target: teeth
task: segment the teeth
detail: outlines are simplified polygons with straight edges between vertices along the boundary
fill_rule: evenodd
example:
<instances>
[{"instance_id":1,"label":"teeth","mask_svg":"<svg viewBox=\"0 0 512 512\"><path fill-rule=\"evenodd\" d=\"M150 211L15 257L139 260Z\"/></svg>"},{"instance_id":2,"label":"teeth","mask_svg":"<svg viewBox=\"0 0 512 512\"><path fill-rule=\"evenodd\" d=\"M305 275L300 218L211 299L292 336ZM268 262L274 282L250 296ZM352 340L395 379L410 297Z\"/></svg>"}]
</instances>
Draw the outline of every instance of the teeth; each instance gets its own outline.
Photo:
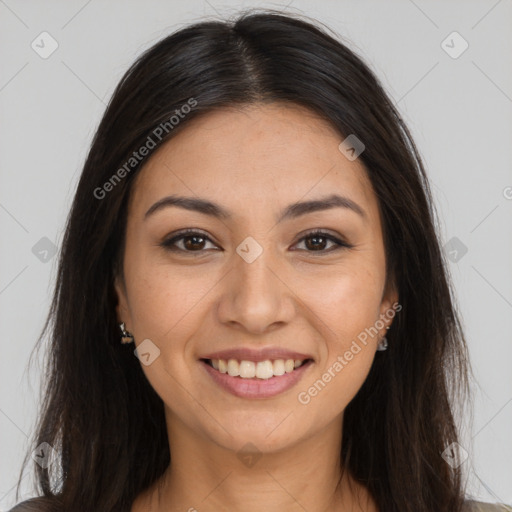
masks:
<instances>
[{"instance_id":1,"label":"teeth","mask_svg":"<svg viewBox=\"0 0 512 512\"><path fill-rule=\"evenodd\" d=\"M267 360L263 361L257 362L256 369L256 377L260 379L268 379L274 376L273 371L273 364L270 360Z\"/></svg>"},{"instance_id":2,"label":"teeth","mask_svg":"<svg viewBox=\"0 0 512 512\"><path fill-rule=\"evenodd\" d=\"M239 365L240 375L240 377L245 378L254 378L256 375L256 366L254 362L250 361L242 361Z\"/></svg>"},{"instance_id":3,"label":"teeth","mask_svg":"<svg viewBox=\"0 0 512 512\"><path fill-rule=\"evenodd\" d=\"M226 360L220 359L213 359L210 364L221 373L227 373L233 377L250 378L269 379L275 376L280 376L286 373L290 373L296 368L300 367L304 361L291 359L284 360L280 359L274 361L268 360L256 362L244 360L240 361L233 359Z\"/></svg>"},{"instance_id":4,"label":"teeth","mask_svg":"<svg viewBox=\"0 0 512 512\"><path fill-rule=\"evenodd\" d=\"M291 373L294 369L294 361L293 359L289 359L285 361L285 372L287 373Z\"/></svg>"},{"instance_id":5,"label":"teeth","mask_svg":"<svg viewBox=\"0 0 512 512\"><path fill-rule=\"evenodd\" d=\"M285 364L284 360L280 359L279 360L275 360L273 363L273 373L274 375L279 376L284 375L285 371Z\"/></svg>"},{"instance_id":6,"label":"teeth","mask_svg":"<svg viewBox=\"0 0 512 512\"><path fill-rule=\"evenodd\" d=\"M218 360L218 364L219 368L218 368L221 373L227 373L227 363L226 361L221 359L222 360Z\"/></svg>"},{"instance_id":7,"label":"teeth","mask_svg":"<svg viewBox=\"0 0 512 512\"><path fill-rule=\"evenodd\" d=\"M240 375L239 365L238 361L233 359L229 359L227 365L227 372L230 376L234 377Z\"/></svg>"}]
</instances>

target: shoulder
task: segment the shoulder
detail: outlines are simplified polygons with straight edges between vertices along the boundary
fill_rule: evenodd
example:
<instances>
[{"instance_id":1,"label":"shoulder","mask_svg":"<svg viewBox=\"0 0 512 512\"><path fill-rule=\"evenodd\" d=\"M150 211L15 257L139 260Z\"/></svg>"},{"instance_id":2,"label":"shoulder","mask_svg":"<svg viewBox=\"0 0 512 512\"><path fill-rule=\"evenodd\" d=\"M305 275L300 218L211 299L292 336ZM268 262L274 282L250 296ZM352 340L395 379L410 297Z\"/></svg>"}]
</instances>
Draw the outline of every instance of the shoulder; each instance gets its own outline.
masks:
<instances>
[{"instance_id":1,"label":"shoulder","mask_svg":"<svg viewBox=\"0 0 512 512\"><path fill-rule=\"evenodd\" d=\"M58 510L54 500L43 497L29 499L13 507L9 512L57 512ZM470 500L465 500L463 508L463 512L512 512L512 506L503 504L493 504Z\"/></svg>"},{"instance_id":2,"label":"shoulder","mask_svg":"<svg viewBox=\"0 0 512 512\"><path fill-rule=\"evenodd\" d=\"M464 502L463 512L512 512L512 506L507 505L503 504L495 504L480 502L478 501L468 500Z\"/></svg>"},{"instance_id":3,"label":"shoulder","mask_svg":"<svg viewBox=\"0 0 512 512\"><path fill-rule=\"evenodd\" d=\"M22 502L18 504L7 512L58 512L58 509L55 503L54 499L43 497L37 497Z\"/></svg>"}]
</instances>

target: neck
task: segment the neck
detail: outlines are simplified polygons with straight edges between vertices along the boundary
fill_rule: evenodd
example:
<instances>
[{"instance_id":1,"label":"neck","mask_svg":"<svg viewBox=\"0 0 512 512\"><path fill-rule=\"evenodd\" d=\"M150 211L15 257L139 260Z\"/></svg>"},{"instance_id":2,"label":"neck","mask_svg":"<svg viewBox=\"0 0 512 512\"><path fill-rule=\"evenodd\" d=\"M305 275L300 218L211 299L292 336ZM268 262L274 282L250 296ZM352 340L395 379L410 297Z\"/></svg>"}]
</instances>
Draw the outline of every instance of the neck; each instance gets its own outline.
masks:
<instances>
[{"instance_id":1,"label":"neck","mask_svg":"<svg viewBox=\"0 0 512 512\"><path fill-rule=\"evenodd\" d=\"M132 512L194 511L211 512L222 510L233 512L283 512L296 512L373 511L377 510L365 488L355 482L346 471L342 470L340 458L342 417L311 437L293 446L267 452L236 452L198 435L167 411L167 422L170 442L171 464L160 480L136 500Z\"/></svg>"}]
</instances>

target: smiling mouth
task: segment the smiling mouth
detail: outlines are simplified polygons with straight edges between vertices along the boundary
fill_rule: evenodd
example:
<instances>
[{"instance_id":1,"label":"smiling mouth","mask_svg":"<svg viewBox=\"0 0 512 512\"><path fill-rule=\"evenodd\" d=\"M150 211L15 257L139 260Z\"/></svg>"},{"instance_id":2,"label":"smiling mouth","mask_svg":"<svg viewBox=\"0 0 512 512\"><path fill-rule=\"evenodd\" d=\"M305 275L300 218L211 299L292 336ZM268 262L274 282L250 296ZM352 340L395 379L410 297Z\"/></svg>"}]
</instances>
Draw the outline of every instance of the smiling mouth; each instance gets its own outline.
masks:
<instances>
[{"instance_id":1,"label":"smiling mouth","mask_svg":"<svg viewBox=\"0 0 512 512\"><path fill-rule=\"evenodd\" d=\"M306 359L302 360L298 359L282 359L258 361L259 362L252 361L231 359L227 360L223 359L201 359L201 361L218 371L220 373L225 373L232 377L238 377L242 379L258 379L267 380L276 376L281 376L291 372L299 368L313 359Z\"/></svg>"}]
</instances>

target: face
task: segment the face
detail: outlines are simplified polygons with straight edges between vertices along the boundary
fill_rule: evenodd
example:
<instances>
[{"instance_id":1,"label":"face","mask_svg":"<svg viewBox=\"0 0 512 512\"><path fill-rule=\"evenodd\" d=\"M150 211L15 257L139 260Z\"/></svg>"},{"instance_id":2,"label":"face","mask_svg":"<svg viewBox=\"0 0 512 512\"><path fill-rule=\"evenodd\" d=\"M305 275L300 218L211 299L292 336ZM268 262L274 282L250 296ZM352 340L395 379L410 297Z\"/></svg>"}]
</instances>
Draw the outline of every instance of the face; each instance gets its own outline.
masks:
<instances>
[{"instance_id":1,"label":"face","mask_svg":"<svg viewBox=\"0 0 512 512\"><path fill-rule=\"evenodd\" d=\"M277 104L265 104L213 112L193 121L153 155L135 180L129 204L122 278L117 276L118 318L135 337L145 375L165 404L169 433L185 429L205 441L236 451L249 442L265 453L297 445L332 427L341 433L343 410L361 387L370 369L380 337L384 336L397 295L386 285L385 254L377 200L360 160L349 161L338 148L342 138L330 125L305 109Z\"/></svg>"}]
</instances>

